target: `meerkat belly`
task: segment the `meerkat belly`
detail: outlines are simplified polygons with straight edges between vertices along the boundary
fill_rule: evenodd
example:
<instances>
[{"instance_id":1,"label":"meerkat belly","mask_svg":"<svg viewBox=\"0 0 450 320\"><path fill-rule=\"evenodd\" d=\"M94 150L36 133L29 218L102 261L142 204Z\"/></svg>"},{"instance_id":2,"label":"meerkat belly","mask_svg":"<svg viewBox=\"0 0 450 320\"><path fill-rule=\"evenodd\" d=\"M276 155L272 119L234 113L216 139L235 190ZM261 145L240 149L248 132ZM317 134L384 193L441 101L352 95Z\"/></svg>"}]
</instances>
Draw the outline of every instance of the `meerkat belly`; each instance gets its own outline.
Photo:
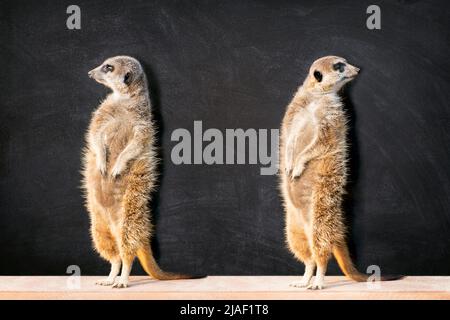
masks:
<instances>
[{"instance_id":1,"label":"meerkat belly","mask_svg":"<svg viewBox=\"0 0 450 320\"><path fill-rule=\"evenodd\" d=\"M311 209L314 187L317 176L317 171L318 161L314 159L305 164L303 154L316 143L319 130L319 120L316 114L317 107L314 103L309 105L294 117L291 128L288 141L288 148L287 152L292 152L293 168L300 164L305 165L305 168L299 177L292 180L288 180L287 185L287 189L290 200L300 211L303 221L308 222Z\"/></svg>"},{"instance_id":2,"label":"meerkat belly","mask_svg":"<svg viewBox=\"0 0 450 320\"><path fill-rule=\"evenodd\" d=\"M309 147L315 140L318 134L318 124L319 120L317 118L314 105L312 105L299 111L295 117L294 117L287 136L285 155L284 159L287 163L284 164L289 166L288 162L292 162L293 167L298 162L302 160L302 153L309 148Z\"/></svg>"},{"instance_id":3,"label":"meerkat belly","mask_svg":"<svg viewBox=\"0 0 450 320\"><path fill-rule=\"evenodd\" d=\"M313 199L312 200L316 180L317 176L316 168L318 165L317 161L312 160L305 169L300 178L295 179L287 183L287 189L289 198L293 205L300 210L300 214L301 214L304 221L309 221L309 214L311 207Z\"/></svg>"},{"instance_id":4,"label":"meerkat belly","mask_svg":"<svg viewBox=\"0 0 450 320\"><path fill-rule=\"evenodd\" d=\"M105 128L105 132L104 136L107 153L107 168L109 172L116 162L117 158L120 154L126 147L129 142L133 136L133 129L131 125L125 120L114 120Z\"/></svg>"},{"instance_id":5,"label":"meerkat belly","mask_svg":"<svg viewBox=\"0 0 450 320\"><path fill-rule=\"evenodd\" d=\"M96 188L96 199L103 207L107 208L111 208L118 207L122 201L125 189L123 181L121 179L103 178L99 179Z\"/></svg>"},{"instance_id":6,"label":"meerkat belly","mask_svg":"<svg viewBox=\"0 0 450 320\"><path fill-rule=\"evenodd\" d=\"M107 155L107 174L104 176L99 175L96 187L96 198L99 203L106 208L111 208L120 206L125 192L126 182L123 177L111 178L111 171L120 154L126 147L132 136L132 128L125 120L112 120L104 129L104 137Z\"/></svg>"}]
</instances>

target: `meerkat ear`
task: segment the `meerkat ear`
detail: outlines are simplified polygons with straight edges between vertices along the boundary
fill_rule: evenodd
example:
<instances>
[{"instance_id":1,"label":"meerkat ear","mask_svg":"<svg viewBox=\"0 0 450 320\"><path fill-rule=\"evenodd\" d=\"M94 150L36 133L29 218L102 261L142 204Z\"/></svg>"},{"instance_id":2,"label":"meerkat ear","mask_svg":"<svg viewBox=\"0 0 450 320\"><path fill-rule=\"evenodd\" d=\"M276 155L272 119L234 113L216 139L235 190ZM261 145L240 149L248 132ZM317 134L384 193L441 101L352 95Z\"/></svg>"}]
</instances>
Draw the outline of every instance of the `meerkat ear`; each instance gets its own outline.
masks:
<instances>
[{"instance_id":1,"label":"meerkat ear","mask_svg":"<svg viewBox=\"0 0 450 320\"><path fill-rule=\"evenodd\" d=\"M315 78L318 82L321 82L323 77L321 72L320 72L316 70L313 74Z\"/></svg>"},{"instance_id":2,"label":"meerkat ear","mask_svg":"<svg viewBox=\"0 0 450 320\"><path fill-rule=\"evenodd\" d=\"M123 82L127 85L129 85L131 82L131 73L129 72L127 72L124 77L124 78Z\"/></svg>"}]
</instances>

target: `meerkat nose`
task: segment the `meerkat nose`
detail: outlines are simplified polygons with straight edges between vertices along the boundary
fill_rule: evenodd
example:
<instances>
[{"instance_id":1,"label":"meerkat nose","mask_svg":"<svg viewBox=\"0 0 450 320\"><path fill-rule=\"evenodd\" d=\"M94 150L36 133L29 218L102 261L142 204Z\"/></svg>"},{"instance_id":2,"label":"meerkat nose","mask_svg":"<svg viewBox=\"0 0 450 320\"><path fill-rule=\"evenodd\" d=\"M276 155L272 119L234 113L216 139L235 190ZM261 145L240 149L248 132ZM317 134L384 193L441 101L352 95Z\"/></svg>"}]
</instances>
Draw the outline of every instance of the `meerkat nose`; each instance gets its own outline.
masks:
<instances>
[{"instance_id":1,"label":"meerkat nose","mask_svg":"<svg viewBox=\"0 0 450 320\"><path fill-rule=\"evenodd\" d=\"M91 78L92 78L93 72L93 70L92 70L88 72L88 76Z\"/></svg>"}]
</instances>

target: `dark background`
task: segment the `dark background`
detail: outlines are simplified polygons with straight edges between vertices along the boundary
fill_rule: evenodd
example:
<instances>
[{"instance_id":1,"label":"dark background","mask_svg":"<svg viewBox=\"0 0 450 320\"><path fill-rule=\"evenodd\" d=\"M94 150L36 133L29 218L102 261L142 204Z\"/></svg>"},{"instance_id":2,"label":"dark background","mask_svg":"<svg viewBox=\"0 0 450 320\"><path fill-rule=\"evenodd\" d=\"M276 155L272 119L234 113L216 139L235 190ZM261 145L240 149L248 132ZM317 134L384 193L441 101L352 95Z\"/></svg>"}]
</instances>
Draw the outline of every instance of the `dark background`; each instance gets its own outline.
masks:
<instances>
[{"instance_id":1,"label":"dark background","mask_svg":"<svg viewBox=\"0 0 450 320\"><path fill-rule=\"evenodd\" d=\"M346 207L350 226L351 246L358 267L363 271L371 264L379 264L382 272L416 275L450 274L450 152L449 108L450 82L448 1L376 1L381 8L382 30L366 29L366 8L374 1L74 1L81 7L82 30L66 29L66 9L73 1L1 1L0 140L0 274L64 274L68 265L78 264L83 274L105 274L110 268L91 248L88 217L80 190L80 154L91 113L108 91L87 77L87 72L108 57L120 54L133 55L143 63L149 75L152 98L161 132L161 143L164 162L160 192L155 196L154 209L156 228L155 247L160 264L167 270L213 274L300 274L304 267L294 260L284 244L284 218L275 176L260 176L260 165L173 165L170 160L172 130L179 128L193 130L193 120L203 120L203 128L278 128L286 106L315 59L328 54L341 55L362 69L362 73L345 93L351 124L351 180ZM334 261L329 268L330 275L339 273ZM134 273L143 272L136 266Z\"/></svg>"}]
</instances>

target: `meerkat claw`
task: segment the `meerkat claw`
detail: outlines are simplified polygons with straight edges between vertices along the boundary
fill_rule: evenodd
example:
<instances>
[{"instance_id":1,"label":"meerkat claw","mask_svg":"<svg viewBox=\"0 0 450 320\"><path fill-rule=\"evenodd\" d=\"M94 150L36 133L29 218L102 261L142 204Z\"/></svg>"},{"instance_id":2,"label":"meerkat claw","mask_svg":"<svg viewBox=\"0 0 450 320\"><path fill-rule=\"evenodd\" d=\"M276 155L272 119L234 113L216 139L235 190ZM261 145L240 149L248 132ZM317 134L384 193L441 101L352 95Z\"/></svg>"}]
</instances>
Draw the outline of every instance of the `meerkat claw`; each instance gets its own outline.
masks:
<instances>
[{"instance_id":1,"label":"meerkat claw","mask_svg":"<svg viewBox=\"0 0 450 320\"><path fill-rule=\"evenodd\" d=\"M288 176L290 176L290 174L292 170L293 169L290 169L286 167L285 170L285 174Z\"/></svg>"},{"instance_id":2,"label":"meerkat claw","mask_svg":"<svg viewBox=\"0 0 450 320\"><path fill-rule=\"evenodd\" d=\"M308 282L304 281L297 281L290 283L289 286L299 288L304 288L308 286L309 286L309 280Z\"/></svg>"},{"instance_id":3,"label":"meerkat claw","mask_svg":"<svg viewBox=\"0 0 450 320\"><path fill-rule=\"evenodd\" d=\"M97 167L101 175L104 176L106 175L106 164L101 162L98 162L97 165Z\"/></svg>"},{"instance_id":4,"label":"meerkat claw","mask_svg":"<svg viewBox=\"0 0 450 320\"><path fill-rule=\"evenodd\" d=\"M128 286L128 284L123 282L117 282L113 284L112 287L113 288L127 288Z\"/></svg>"},{"instance_id":5,"label":"meerkat claw","mask_svg":"<svg viewBox=\"0 0 450 320\"><path fill-rule=\"evenodd\" d=\"M322 290L324 288L323 283L318 283L317 281L313 283L308 286L307 285L307 289L312 290Z\"/></svg>"},{"instance_id":6,"label":"meerkat claw","mask_svg":"<svg viewBox=\"0 0 450 320\"><path fill-rule=\"evenodd\" d=\"M312 290L322 290L323 288L323 286L321 285L312 284L308 286L307 285L307 289Z\"/></svg>"},{"instance_id":7,"label":"meerkat claw","mask_svg":"<svg viewBox=\"0 0 450 320\"><path fill-rule=\"evenodd\" d=\"M295 168L292 172L292 180L296 179L296 178L300 177L304 170L304 166L299 166Z\"/></svg>"},{"instance_id":8,"label":"meerkat claw","mask_svg":"<svg viewBox=\"0 0 450 320\"><path fill-rule=\"evenodd\" d=\"M122 170L119 167L115 166L112 170L111 174L112 178L116 179L116 178L120 176Z\"/></svg>"}]
</instances>

